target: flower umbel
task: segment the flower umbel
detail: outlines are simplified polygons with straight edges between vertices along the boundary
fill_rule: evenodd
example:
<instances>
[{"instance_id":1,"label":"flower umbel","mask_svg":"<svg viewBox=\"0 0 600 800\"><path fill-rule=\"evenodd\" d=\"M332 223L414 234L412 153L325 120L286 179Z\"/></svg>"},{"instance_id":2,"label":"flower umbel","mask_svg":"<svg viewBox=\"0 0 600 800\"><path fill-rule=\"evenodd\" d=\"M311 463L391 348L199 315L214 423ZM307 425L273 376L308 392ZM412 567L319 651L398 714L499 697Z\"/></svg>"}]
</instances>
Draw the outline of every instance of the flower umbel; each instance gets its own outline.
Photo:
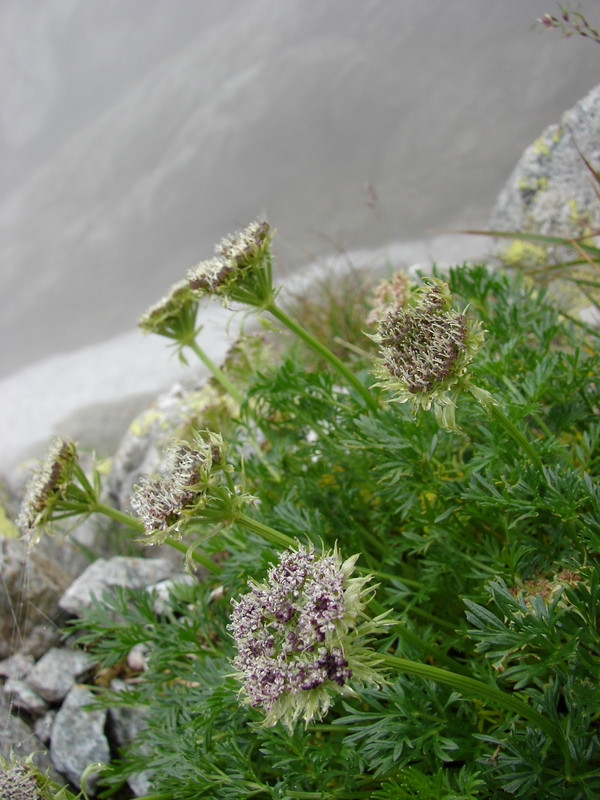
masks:
<instances>
[{"instance_id":1,"label":"flower umbel","mask_svg":"<svg viewBox=\"0 0 600 800\"><path fill-rule=\"evenodd\" d=\"M215 256L190 269L187 277L190 289L200 296L209 295L221 296L225 301L235 301L253 306L263 306L272 301L274 294L272 280L270 248L272 234L268 223L264 221L255 221L242 230L225 238L215 248Z\"/></svg>"},{"instance_id":2,"label":"flower umbel","mask_svg":"<svg viewBox=\"0 0 600 800\"><path fill-rule=\"evenodd\" d=\"M16 523L19 527L29 532L51 521L55 511L67 498L67 491L70 485L77 459L77 452L75 444L70 440L56 437L51 442L45 457L37 466L27 485L20 512L17 518Z\"/></svg>"},{"instance_id":3,"label":"flower umbel","mask_svg":"<svg viewBox=\"0 0 600 800\"><path fill-rule=\"evenodd\" d=\"M249 582L250 592L235 601L229 628L237 646L237 654L233 660L236 675L243 685L244 702L265 711L264 726L271 726L281 721L291 730L300 716L307 723L326 714L332 702L331 693L353 694L348 681L383 683L384 679L374 668L380 661L375 652L363 646L367 636L386 626L381 617L360 623L366 605L374 591L374 587L366 588L371 576L351 578L358 555L343 561L338 550L318 556L314 549L300 547L282 552L278 564L270 567L266 583Z\"/></svg>"},{"instance_id":4,"label":"flower umbel","mask_svg":"<svg viewBox=\"0 0 600 800\"><path fill-rule=\"evenodd\" d=\"M227 445L219 434L205 431L201 434L196 434L194 443L175 442L167 449L160 474L156 476L143 475L134 489L130 502L132 510L142 523L147 535L143 540L148 544L161 544L170 538L180 538L185 528L195 522L209 521L226 524L232 522L239 507L251 499L249 495L237 493L230 478L228 484L221 481L221 475L230 469L227 464Z\"/></svg>"},{"instance_id":5,"label":"flower umbel","mask_svg":"<svg viewBox=\"0 0 600 800\"><path fill-rule=\"evenodd\" d=\"M190 344L198 334L199 330L196 326L196 320L199 298L192 292L187 281L183 280L173 285L168 293L142 315L137 324L145 332L154 333L176 340L181 347Z\"/></svg>"},{"instance_id":6,"label":"flower umbel","mask_svg":"<svg viewBox=\"0 0 600 800\"><path fill-rule=\"evenodd\" d=\"M484 333L480 322L468 319L465 315L452 309L452 301L448 285L437 279L430 279L429 283L414 290L408 304L392 309L381 321L378 333L373 337L380 345L381 358L376 361L376 374L382 380L378 383L396 394L394 402L410 402L415 413L420 408L427 410L433 405L438 423L447 430L458 431L455 420L456 396L467 388L472 393L484 391L470 385L467 366L483 345ZM483 396L475 398L483 403Z\"/></svg>"},{"instance_id":7,"label":"flower umbel","mask_svg":"<svg viewBox=\"0 0 600 800\"><path fill-rule=\"evenodd\" d=\"M0 796L5 800L43 800L44 796L42 794L34 773L25 765L19 762L11 763L8 768L0 770Z\"/></svg>"}]
</instances>

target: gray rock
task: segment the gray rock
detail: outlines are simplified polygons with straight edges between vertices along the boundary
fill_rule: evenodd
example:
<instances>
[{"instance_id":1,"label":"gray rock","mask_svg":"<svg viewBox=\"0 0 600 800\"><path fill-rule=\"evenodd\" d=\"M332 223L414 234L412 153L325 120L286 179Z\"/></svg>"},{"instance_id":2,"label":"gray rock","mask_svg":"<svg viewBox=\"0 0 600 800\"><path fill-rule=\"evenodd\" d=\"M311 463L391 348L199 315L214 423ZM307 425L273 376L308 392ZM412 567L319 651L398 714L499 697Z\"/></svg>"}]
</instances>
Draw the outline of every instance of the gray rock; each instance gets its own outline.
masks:
<instances>
[{"instance_id":1,"label":"gray rock","mask_svg":"<svg viewBox=\"0 0 600 800\"><path fill-rule=\"evenodd\" d=\"M50 755L55 768L73 784L79 787L82 773L91 764L97 762L108 762L110 758L109 744L104 734L106 710L87 710L83 707L93 702L94 696L88 688L82 685L76 685L71 688L55 718L51 734ZM87 793L94 794L97 780L92 773L86 784Z\"/></svg>"},{"instance_id":2,"label":"gray rock","mask_svg":"<svg viewBox=\"0 0 600 800\"><path fill-rule=\"evenodd\" d=\"M168 579L157 583L152 586L147 587L147 592L154 592L155 598L153 609L156 614L164 614L170 606L169 600L171 591L175 585L182 584L193 585L196 579L190 574L180 576L174 579Z\"/></svg>"},{"instance_id":3,"label":"gray rock","mask_svg":"<svg viewBox=\"0 0 600 800\"><path fill-rule=\"evenodd\" d=\"M127 656L127 664L130 669L135 672L142 672L146 670L147 666L147 661L150 650L148 644L141 642L132 647Z\"/></svg>"},{"instance_id":4,"label":"gray rock","mask_svg":"<svg viewBox=\"0 0 600 800\"><path fill-rule=\"evenodd\" d=\"M146 714L144 709L137 707L132 708L125 706L115 706L108 710L112 736L116 745L121 748L141 736L146 726ZM136 796L146 795L150 789L150 781L146 771L129 776L128 784ZM111 690L117 692L125 692L129 690L126 683L119 679L114 679L111 683Z\"/></svg>"},{"instance_id":5,"label":"gray rock","mask_svg":"<svg viewBox=\"0 0 600 800\"><path fill-rule=\"evenodd\" d=\"M32 754L33 763L41 770L47 771L52 780L64 785L64 781L54 768L47 750L42 746L30 727L20 718L11 713L10 705L6 699L0 695L0 718L3 722L0 726L0 752L4 758L9 759L12 752L16 758L24 758Z\"/></svg>"},{"instance_id":6,"label":"gray rock","mask_svg":"<svg viewBox=\"0 0 600 800\"><path fill-rule=\"evenodd\" d=\"M23 678L30 670L33 666L34 662L34 658L30 655L26 655L18 653L0 662L0 676L8 678Z\"/></svg>"},{"instance_id":7,"label":"gray rock","mask_svg":"<svg viewBox=\"0 0 600 800\"><path fill-rule=\"evenodd\" d=\"M100 598L103 592L112 587L119 586L131 588L141 588L181 573L169 560L160 558L152 559L116 556L108 560L99 559L89 566L81 576L73 582L60 599L58 606L69 614L81 617L87 608L91 608L93 596Z\"/></svg>"},{"instance_id":8,"label":"gray rock","mask_svg":"<svg viewBox=\"0 0 600 800\"><path fill-rule=\"evenodd\" d=\"M11 539L0 539L0 657L5 658L14 653L16 642L20 652L38 657L46 650L50 643L59 639L58 629L65 620L57 602L73 578L54 559L37 549L28 550L23 541Z\"/></svg>"},{"instance_id":9,"label":"gray rock","mask_svg":"<svg viewBox=\"0 0 600 800\"><path fill-rule=\"evenodd\" d=\"M48 710L48 706L44 699L24 680L16 678L9 678L4 685L3 689L3 693L8 696L12 705L19 709L24 710L33 715L39 715L43 714Z\"/></svg>"},{"instance_id":10,"label":"gray rock","mask_svg":"<svg viewBox=\"0 0 600 800\"><path fill-rule=\"evenodd\" d=\"M594 168L600 169L600 85L598 85L571 109L563 114L560 123L550 125L534 143L526 149L499 196L491 216L489 226L492 230L524 232L574 238L586 236L600 228L600 202L595 192L598 188L581 156L583 155ZM505 264L537 268L575 258L576 252L571 247L549 247L545 244L497 238L494 248L495 255ZM562 282L558 288L573 306L582 307L583 297L569 284Z\"/></svg>"},{"instance_id":11,"label":"gray rock","mask_svg":"<svg viewBox=\"0 0 600 800\"><path fill-rule=\"evenodd\" d=\"M54 646L58 646L61 641L61 630L59 626L63 624L64 620L64 615L62 612L53 626L44 623L34 626L30 633L22 641L20 646L24 652L31 655L35 658L39 658L49 649Z\"/></svg>"},{"instance_id":12,"label":"gray rock","mask_svg":"<svg viewBox=\"0 0 600 800\"><path fill-rule=\"evenodd\" d=\"M94 662L86 653L70 648L51 648L34 666L27 677L27 682L37 694L49 703L55 703L63 700L71 688L79 678L89 671Z\"/></svg>"},{"instance_id":13,"label":"gray rock","mask_svg":"<svg viewBox=\"0 0 600 800\"><path fill-rule=\"evenodd\" d=\"M48 745L50 743L52 727L56 716L56 711L50 710L34 722L34 732L37 737L44 745Z\"/></svg>"},{"instance_id":14,"label":"gray rock","mask_svg":"<svg viewBox=\"0 0 600 800\"><path fill-rule=\"evenodd\" d=\"M128 510L133 487L142 474L149 474L158 470L165 450L172 440L188 436L192 427L199 429L207 427L220 430L237 410L235 403L204 379L197 379L186 386L178 382L169 391L162 394L131 423L116 452L109 481L109 489L112 500L122 509Z\"/></svg>"}]
</instances>

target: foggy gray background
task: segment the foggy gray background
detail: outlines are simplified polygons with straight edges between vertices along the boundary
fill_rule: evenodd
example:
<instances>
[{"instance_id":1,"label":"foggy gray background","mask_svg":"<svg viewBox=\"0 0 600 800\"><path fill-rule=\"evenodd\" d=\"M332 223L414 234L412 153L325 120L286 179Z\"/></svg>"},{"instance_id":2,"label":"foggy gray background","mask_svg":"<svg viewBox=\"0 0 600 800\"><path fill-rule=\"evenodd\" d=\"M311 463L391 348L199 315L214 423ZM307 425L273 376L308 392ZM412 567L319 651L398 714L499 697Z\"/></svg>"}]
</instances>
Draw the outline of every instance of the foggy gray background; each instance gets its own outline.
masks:
<instances>
[{"instance_id":1,"label":"foggy gray background","mask_svg":"<svg viewBox=\"0 0 600 800\"><path fill-rule=\"evenodd\" d=\"M134 331L138 316L193 264L211 255L215 241L263 213L277 230L278 271L282 277L340 249L390 252L400 259L469 258L476 245L432 238L431 230L485 225L496 196L525 147L600 80L600 47L582 39L565 40L556 32L531 27L538 16L558 9L551 0L39 0L0 0L0 410L0 468L59 426L80 407L94 404L108 417L116 413L112 400L149 395L182 372L161 340ZM219 308L210 311L202 344L218 356L226 345ZM600 21L600 3L590 0L576 4L596 27Z\"/></svg>"}]
</instances>

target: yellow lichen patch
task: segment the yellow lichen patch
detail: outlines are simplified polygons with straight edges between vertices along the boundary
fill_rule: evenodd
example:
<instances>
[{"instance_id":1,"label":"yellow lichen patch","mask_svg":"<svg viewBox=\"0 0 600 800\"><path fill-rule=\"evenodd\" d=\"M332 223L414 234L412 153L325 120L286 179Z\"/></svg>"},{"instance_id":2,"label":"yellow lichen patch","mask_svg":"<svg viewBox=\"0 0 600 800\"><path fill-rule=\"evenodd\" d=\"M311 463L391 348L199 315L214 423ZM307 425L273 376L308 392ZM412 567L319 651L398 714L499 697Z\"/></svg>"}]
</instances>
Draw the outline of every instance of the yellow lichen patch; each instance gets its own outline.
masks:
<instances>
[{"instance_id":1,"label":"yellow lichen patch","mask_svg":"<svg viewBox=\"0 0 600 800\"><path fill-rule=\"evenodd\" d=\"M533 143L532 147L533 151L536 155L550 156L550 149L546 140L545 133Z\"/></svg>"},{"instance_id":2,"label":"yellow lichen patch","mask_svg":"<svg viewBox=\"0 0 600 800\"><path fill-rule=\"evenodd\" d=\"M149 409L138 416L131 424L129 428L130 432L139 437L146 435L154 422L160 419L163 415L158 409Z\"/></svg>"},{"instance_id":3,"label":"yellow lichen patch","mask_svg":"<svg viewBox=\"0 0 600 800\"><path fill-rule=\"evenodd\" d=\"M532 148L534 154L549 157L554 146L560 141L564 134L564 130L562 126L558 126L552 131L547 130L533 143Z\"/></svg>"},{"instance_id":4,"label":"yellow lichen patch","mask_svg":"<svg viewBox=\"0 0 600 800\"><path fill-rule=\"evenodd\" d=\"M20 534L19 530L7 515L5 510L0 504L0 538L7 538L14 539L19 538Z\"/></svg>"},{"instance_id":5,"label":"yellow lichen patch","mask_svg":"<svg viewBox=\"0 0 600 800\"><path fill-rule=\"evenodd\" d=\"M542 266L547 260L547 253L544 247L526 241L515 240L499 251L499 256L504 263L509 266Z\"/></svg>"},{"instance_id":6,"label":"yellow lichen patch","mask_svg":"<svg viewBox=\"0 0 600 800\"><path fill-rule=\"evenodd\" d=\"M530 192L533 194L537 194L538 192L546 190L548 187L548 179L545 175L529 181L522 179L518 185L519 191L523 194Z\"/></svg>"},{"instance_id":7,"label":"yellow lichen patch","mask_svg":"<svg viewBox=\"0 0 600 800\"><path fill-rule=\"evenodd\" d=\"M585 240L581 240L579 244L586 244L591 246L595 246L595 241L593 237L594 230L593 229L594 219L589 209L583 210L579 209L576 199L571 199L568 204L569 210L569 218L575 229L574 235L579 239L581 237L589 237Z\"/></svg>"}]
</instances>

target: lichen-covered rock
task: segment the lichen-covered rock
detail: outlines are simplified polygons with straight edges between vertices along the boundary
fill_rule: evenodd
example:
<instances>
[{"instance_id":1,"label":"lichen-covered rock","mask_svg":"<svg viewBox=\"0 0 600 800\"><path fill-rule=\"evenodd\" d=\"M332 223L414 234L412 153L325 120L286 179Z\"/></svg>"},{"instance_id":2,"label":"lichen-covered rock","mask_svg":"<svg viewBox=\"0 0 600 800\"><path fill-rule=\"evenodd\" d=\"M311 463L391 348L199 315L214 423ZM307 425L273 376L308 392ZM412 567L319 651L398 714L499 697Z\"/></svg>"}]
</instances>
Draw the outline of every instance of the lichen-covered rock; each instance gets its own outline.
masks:
<instances>
[{"instance_id":1,"label":"lichen-covered rock","mask_svg":"<svg viewBox=\"0 0 600 800\"><path fill-rule=\"evenodd\" d=\"M226 438L239 412L239 404L215 378L197 378L187 386L177 383L167 392L160 395L152 405L134 419L116 452L108 484L112 502L125 510L129 510L129 502L134 485L142 474L150 474L158 470L165 450L174 439L191 440L193 431L209 430L221 433ZM252 333L240 336L232 345L227 353L221 368L230 383L243 395L250 380L272 361L272 347L261 333Z\"/></svg>"},{"instance_id":2,"label":"lichen-covered rock","mask_svg":"<svg viewBox=\"0 0 600 800\"><path fill-rule=\"evenodd\" d=\"M11 703L15 708L23 710L34 716L37 715L43 715L48 709L48 705L40 695L31 687L27 681L15 678L9 678L5 683L3 687L3 693L9 698Z\"/></svg>"},{"instance_id":3,"label":"lichen-covered rock","mask_svg":"<svg viewBox=\"0 0 600 800\"><path fill-rule=\"evenodd\" d=\"M146 712L143 707L114 706L108 710L112 733L115 744L120 748L125 747L134 740L140 741L139 747L143 750L145 749L141 739L143 732L146 727ZM145 771L128 776L128 784L137 797L148 793L150 789L149 776ZM126 683L119 679L114 679L111 683L111 690L116 693L129 691Z\"/></svg>"},{"instance_id":4,"label":"lichen-covered rock","mask_svg":"<svg viewBox=\"0 0 600 800\"><path fill-rule=\"evenodd\" d=\"M592 177L581 157L580 153L593 165L600 169L600 84L563 115L560 123L550 125L534 143L526 149L498 198L491 217L490 228L503 231L522 230L557 235L584 235L592 229L597 229L600 222L600 203L595 193ZM508 247L500 243L500 249Z\"/></svg>"},{"instance_id":5,"label":"lichen-covered rock","mask_svg":"<svg viewBox=\"0 0 600 800\"><path fill-rule=\"evenodd\" d=\"M173 439L190 439L192 429L203 429L222 430L238 412L237 404L210 382L204 383L198 382L187 388L178 383L167 392L159 396L154 403L132 422L115 455L109 485L111 499L121 508L129 511L129 501L134 485L141 475L155 472L159 467L164 451Z\"/></svg>"},{"instance_id":6,"label":"lichen-covered rock","mask_svg":"<svg viewBox=\"0 0 600 800\"><path fill-rule=\"evenodd\" d=\"M562 237L581 238L591 244L598 244L599 239L591 234L600 230L600 201L597 195L600 186L586 165L584 157L595 170L600 170L600 85L598 85L571 109L564 113L559 123L550 125L533 144L526 149L499 195L490 219L489 229L507 232L516 231ZM553 247L541 242L502 238L495 241L494 254L505 264L542 270L548 264L556 264L579 257L572 247ZM572 287L561 282L560 291L570 305L581 305L582 299ZM538 277L543 280L543 271L539 271ZM586 272L583 266L581 276Z\"/></svg>"},{"instance_id":7,"label":"lichen-covered rock","mask_svg":"<svg viewBox=\"0 0 600 800\"><path fill-rule=\"evenodd\" d=\"M34 656L17 653L0 662L0 677L18 679L25 677L34 665Z\"/></svg>"}]
</instances>

